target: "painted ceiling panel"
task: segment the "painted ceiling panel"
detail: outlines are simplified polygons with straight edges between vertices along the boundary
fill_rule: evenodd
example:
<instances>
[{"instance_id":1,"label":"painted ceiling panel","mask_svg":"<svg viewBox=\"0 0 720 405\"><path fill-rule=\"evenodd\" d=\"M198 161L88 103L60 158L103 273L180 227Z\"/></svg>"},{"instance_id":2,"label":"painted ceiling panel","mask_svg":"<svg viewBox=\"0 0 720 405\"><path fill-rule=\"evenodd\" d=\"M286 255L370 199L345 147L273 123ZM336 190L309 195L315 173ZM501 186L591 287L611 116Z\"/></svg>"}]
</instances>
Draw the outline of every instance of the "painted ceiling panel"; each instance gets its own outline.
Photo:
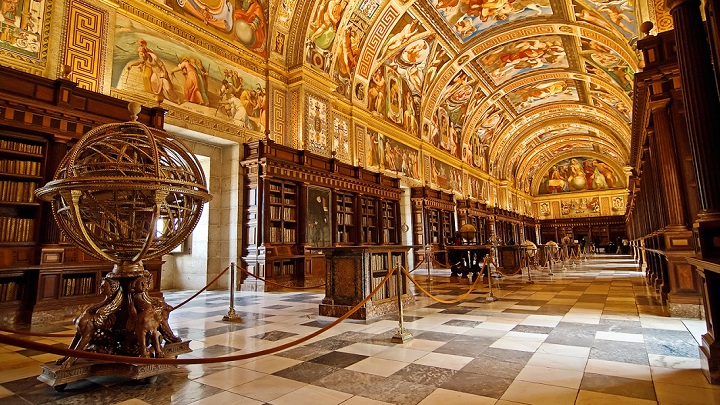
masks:
<instances>
[{"instance_id":1,"label":"painted ceiling panel","mask_svg":"<svg viewBox=\"0 0 720 405\"><path fill-rule=\"evenodd\" d=\"M326 0L280 0L276 14L280 29L285 30L294 22L308 21L302 45L305 66L327 75L338 84L336 93L381 121L389 123L478 170L505 180L510 176L527 184L541 169L572 153L577 158L596 158L602 154L618 168L628 161L633 80L639 64L635 47L637 27L633 4L627 0L596 1L574 0Z\"/></svg>"}]
</instances>

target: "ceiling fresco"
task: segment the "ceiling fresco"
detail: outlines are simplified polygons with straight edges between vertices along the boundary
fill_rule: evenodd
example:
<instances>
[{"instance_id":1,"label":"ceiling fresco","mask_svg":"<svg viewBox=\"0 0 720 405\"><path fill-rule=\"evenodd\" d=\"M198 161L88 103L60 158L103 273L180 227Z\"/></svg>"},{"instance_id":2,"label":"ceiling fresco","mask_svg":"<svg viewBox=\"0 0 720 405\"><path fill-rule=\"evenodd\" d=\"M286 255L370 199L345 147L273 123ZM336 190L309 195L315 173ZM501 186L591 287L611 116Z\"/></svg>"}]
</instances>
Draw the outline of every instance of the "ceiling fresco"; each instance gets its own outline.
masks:
<instances>
[{"instance_id":1,"label":"ceiling fresco","mask_svg":"<svg viewBox=\"0 0 720 405\"><path fill-rule=\"evenodd\" d=\"M482 0L280 0L274 12L280 23L272 34L271 44L280 35L298 43L304 65L337 82L336 95L384 123L431 145L425 148L456 158L468 166L500 179L510 180L520 190L536 196L540 190L529 187L542 170L573 154L576 159L611 161L616 171L628 163L633 82L639 63L636 50L637 28L633 2L626 0L500 0L493 2ZM302 23L307 27L301 38L290 38L291 26ZM230 25L238 33L238 21L236 13ZM255 52L261 51L246 45L237 34L234 39ZM247 1L233 5L243 9Z\"/></svg>"}]
</instances>

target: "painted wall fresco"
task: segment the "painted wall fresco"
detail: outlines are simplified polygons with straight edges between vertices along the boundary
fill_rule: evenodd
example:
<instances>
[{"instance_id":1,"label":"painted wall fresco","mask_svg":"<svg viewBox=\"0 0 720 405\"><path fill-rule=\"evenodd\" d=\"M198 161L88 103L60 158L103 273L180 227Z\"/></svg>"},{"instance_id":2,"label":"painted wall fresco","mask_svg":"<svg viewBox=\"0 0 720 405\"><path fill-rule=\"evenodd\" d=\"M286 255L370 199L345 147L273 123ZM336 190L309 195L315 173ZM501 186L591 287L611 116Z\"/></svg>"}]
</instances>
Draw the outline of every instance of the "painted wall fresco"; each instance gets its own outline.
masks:
<instances>
[{"instance_id":1,"label":"painted wall fresco","mask_svg":"<svg viewBox=\"0 0 720 405\"><path fill-rule=\"evenodd\" d=\"M590 74L595 75L605 80L602 81L613 83L625 92L629 94L633 88L634 72L627 63L618 53L595 40L583 38L581 41L581 55L585 64L585 70Z\"/></svg>"},{"instance_id":2,"label":"painted wall fresco","mask_svg":"<svg viewBox=\"0 0 720 405\"><path fill-rule=\"evenodd\" d=\"M339 25L348 4L348 0L322 0L317 3L315 11L312 16L308 26L306 44L306 60L312 67L325 72L329 72L332 60L332 47L335 41L338 37L338 31Z\"/></svg>"},{"instance_id":3,"label":"painted wall fresco","mask_svg":"<svg viewBox=\"0 0 720 405\"><path fill-rule=\"evenodd\" d=\"M351 158L349 142L350 142L349 129L349 123L346 118L335 116L333 122L333 150L335 153L335 157L340 160L347 163L351 163Z\"/></svg>"},{"instance_id":4,"label":"painted wall fresco","mask_svg":"<svg viewBox=\"0 0 720 405\"><path fill-rule=\"evenodd\" d=\"M341 30L339 34L340 38L340 45L336 47L336 52L334 77L338 85L336 91L349 99L351 95L351 81L358 62L361 46L365 38L369 23L355 14Z\"/></svg>"},{"instance_id":5,"label":"painted wall fresco","mask_svg":"<svg viewBox=\"0 0 720 405\"><path fill-rule=\"evenodd\" d=\"M630 42L636 40L638 32L634 14L633 0L595 1L582 2L575 0L573 4L576 19L579 21L584 21L589 23L611 31L618 32Z\"/></svg>"},{"instance_id":6,"label":"painted wall fresco","mask_svg":"<svg viewBox=\"0 0 720 405\"><path fill-rule=\"evenodd\" d=\"M599 197L591 197L587 198L578 198L563 200L560 203L560 211L561 217L576 217L599 216L601 210Z\"/></svg>"},{"instance_id":7,"label":"painted wall fresco","mask_svg":"<svg viewBox=\"0 0 720 405\"><path fill-rule=\"evenodd\" d=\"M267 100L264 80L224 63L219 63L206 53L185 45L179 41L119 14L116 21L115 41L113 59L112 86L118 89L151 97L162 97L165 103L169 103L205 116L229 121L239 126L259 131L265 130Z\"/></svg>"},{"instance_id":8,"label":"painted wall fresco","mask_svg":"<svg viewBox=\"0 0 720 405\"><path fill-rule=\"evenodd\" d=\"M458 158L462 157L461 139L462 129L468 116L468 110L471 98L477 92L474 89L475 81L467 74L463 71L459 71L456 75L441 92L439 105L432 116L431 121L427 129L429 132L428 138L430 143L437 147L446 151ZM478 89L477 94L481 94Z\"/></svg>"},{"instance_id":9,"label":"painted wall fresco","mask_svg":"<svg viewBox=\"0 0 720 405\"><path fill-rule=\"evenodd\" d=\"M315 153L323 155L329 156L330 152L328 142L328 108L326 102L308 94L306 102L305 129L305 148Z\"/></svg>"},{"instance_id":10,"label":"painted wall fresco","mask_svg":"<svg viewBox=\"0 0 720 405\"><path fill-rule=\"evenodd\" d=\"M518 113L520 113L534 107L554 102L565 101L579 101L579 98L575 81L570 79L566 80L557 80L543 81L519 88L506 96L516 109Z\"/></svg>"},{"instance_id":11,"label":"painted wall fresco","mask_svg":"<svg viewBox=\"0 0 720 405\"><path fill-rule=\"evenodd\" d=\"M490 28L504 23L518 20L529 17L548 16L553 15L549 0L500 0L493 2L478 0L430 0L432 4L459 38L465 43L481 32Z\"/></svg>"},{"instance_id":12,"label":"painted wall fresco","mask_svg":"<svg viewBox=\"0 0 720 405\"><path fill-rule=\"evenodd\" d=\"M265 18L266 1L261 2L257 0L166 0L165 3L175 11L191 20L197 21L201 27L210 28L212 32L261 56L267 56L266 43L265 39L267 34L267 22Z\"/></svg>"},{"instance_id":13,"label":"painted wall fresco","mask_svg":"<svg viewBox=\"0 0 720 405\"><path fill-rule=\"evenodd\" d=\"M372 130L368 130L368 141L367 150L369 151L367 163L369 167L377 167L383 170L401 173L405 176L418 180L420 179L420 170L419 153L418 151L377 132Z\"/></svg>"},{"instance_id":14,"label":"painted wall fresco","mask_svg":"<svg viewBox=\"0 0 720 405\"><path fill-rule=\"evenodd\" d=\"M629 123L631 120L631 111L627 104L622 100L608 91L602 88L593 86L591 83L590 87L591 91L590 92L592 99L594 105L598 107L608 107L616 112Z\"/></svg>"},{"instance_id":15,"label":"painted wall fresco","mask_svg":"<svg viewBox=\"0 0 720 405\"><path fill-rule=\"evenodd\" d=\"M430 159L431 169L431 175L430 182L431 186L437 187L443 189L462 190L462 171L443 162L431 157Z\"/></svg>"},{"instance_id":16,"label":"painted wall fresco","mask_svg":"<svg viewBox=\"0 0 720 405\"><path fill-rule=\"evenodd\" d=\"M410 13L406 13L391 31L389 38L380 49L377 58L382 64L372 73L367 92L367 106L369 111L375 115L384 117L413 135L418 136L419 132L419 117L420 103L428 57L434 45L433 37L421 26L419 21Z\"/></svg>"},{"instance_id":17,"label":"painted wall fresco","mask_svg":"<svg viewBox=\"0 0 720 405\"><path fill-rule=\"evenodd\" d=\"M473 176L468 176L468 182L467 193L468 197L471 197L483 201L487 201L489 196L489 192L485 185L485 181L481 179L477 178Z\"/></svg>"},{"instance_id":18,"label":"painted wall fresco","mask_svg":"<svg viewBox=\"0 0 720 405\"><path fill-rule=\"evenodd\" d=\"M43 36L49 17L49 3L44 0L0 0L0 48L19 55L35 60L40 60L43 45L48 40Z\"/></svg>"},{"instance_id":19,"label":"painted wall fresco","mask_svg":"<svg viewBox=\"0 0 720 405\"><path fill-rule=\"evenodd\" d=\"M501 84L514 77L532 70L547 68L565 68L569 66L566 56L565 48L561 36L554 35L533 37L519 40L493 48L478 59L482 67L497 85Z\"/></svg>"},{"instance_id":20,"label":"painted wall fresco","mask_svg":"<svg viewBox=\"0 0 720 405\"><path fill-rule=\"evenodd\" d=\"M538 190L538 194L551 194L556 193L623 188L625 186L621 175L614 170L611 166L601 160L592 158L582 157L574 157L560 161L553 165L543 177Z\"/></svg>"},{"instance_id":21,"label":"painted wall fresco","mask_svg":"<svg viewBox=\"0 0 720 405\"><path fill-rule=\"evenodd\" d=\"M500 132L510 121L499 106L493 104L483 113L476 131L468 139L463 145L463 160L468 163L486 172L489 172L489 148L495 137L495 134Z\"/></svg>"}]
</instances>

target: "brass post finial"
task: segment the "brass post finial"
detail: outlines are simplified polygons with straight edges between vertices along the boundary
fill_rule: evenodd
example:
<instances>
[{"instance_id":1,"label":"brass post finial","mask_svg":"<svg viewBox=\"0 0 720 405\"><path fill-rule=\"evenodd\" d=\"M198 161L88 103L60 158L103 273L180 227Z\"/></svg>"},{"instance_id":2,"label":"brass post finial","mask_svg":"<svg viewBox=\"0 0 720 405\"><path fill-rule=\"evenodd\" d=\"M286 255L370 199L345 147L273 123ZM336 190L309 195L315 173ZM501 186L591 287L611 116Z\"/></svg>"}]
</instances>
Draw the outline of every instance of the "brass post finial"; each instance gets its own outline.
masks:
<instances>
[{"instance_id":1,"label":"brass post finial","mask_svg":"<svg viewBox=\"0 0 720 405\"><path fill-rule=\"evenodd\" d=\"M130 102L128 105L128 110L131 114L131 116L130 121L135 122L138 120L138 116L142 108L139 102Z\"/></svg>"}]
</instances>

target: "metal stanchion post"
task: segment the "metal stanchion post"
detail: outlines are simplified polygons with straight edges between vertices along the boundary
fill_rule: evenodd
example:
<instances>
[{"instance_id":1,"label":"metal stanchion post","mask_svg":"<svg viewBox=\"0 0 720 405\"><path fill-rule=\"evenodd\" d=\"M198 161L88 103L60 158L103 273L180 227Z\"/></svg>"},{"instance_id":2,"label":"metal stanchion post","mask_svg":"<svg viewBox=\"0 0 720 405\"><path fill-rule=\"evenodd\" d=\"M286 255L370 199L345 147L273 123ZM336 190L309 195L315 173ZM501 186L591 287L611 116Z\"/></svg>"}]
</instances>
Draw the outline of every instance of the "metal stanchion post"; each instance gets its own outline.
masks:
<instances>
[{"instance_id":1,"label":"metal stanchion post","mask_svg":"<svg viewBox=\"0 0 720 405\"><path fill-rule=\"evenodd\" d=\"M427 271L427 280L429 283L433 281L431 275L431 263L430 263L432 259L431 254L431 249L430 245L427 245L424 249L426 263Z\"/></svg>"},{"instance_id":2,"label":"metal stanchion post","mask_svg":"<svg viewBox=\"0 0 720 405\"><path fill-rule=\"evenodd\" d=\"M228 314L224 316L222 320L228 322L239 323L243 322L241 318L235 311L234 304L236 284L235 286L236 269L236 265L233 261L230 266L229 274L230 282L229 280L230 303Z\"/></svg>"},{"instance_id":3,"label":"metal stanchion post","mask_svg":"<svg viewBox=\"0 0 720 405\"><path fill-rule=\"evenodd\" d=\"M490 267L488 263L489 255L486 255L484 259L484 265L485 269L483 269L483 271L487 270L488 280L489 295L486 298L486 302L492 302L496 300L496 298L493 293L492 284L492 280L491 271Z\"/></svg>"},{"instance_id":4,"label":"metal stanchion post","mask_svg":"<svg viewBox=\"0 0 720 405\"><path fill-rule=\"evenodd\" d=\"M391 342L396 343L404 343L414 338L413 337L412 334L408 332L404 329L404 319L402 297L402 272L400 268L396 268L396 291L398 303L399 315L399 329L397 333L391 338Z\"/></svg>"}]
</instances>

